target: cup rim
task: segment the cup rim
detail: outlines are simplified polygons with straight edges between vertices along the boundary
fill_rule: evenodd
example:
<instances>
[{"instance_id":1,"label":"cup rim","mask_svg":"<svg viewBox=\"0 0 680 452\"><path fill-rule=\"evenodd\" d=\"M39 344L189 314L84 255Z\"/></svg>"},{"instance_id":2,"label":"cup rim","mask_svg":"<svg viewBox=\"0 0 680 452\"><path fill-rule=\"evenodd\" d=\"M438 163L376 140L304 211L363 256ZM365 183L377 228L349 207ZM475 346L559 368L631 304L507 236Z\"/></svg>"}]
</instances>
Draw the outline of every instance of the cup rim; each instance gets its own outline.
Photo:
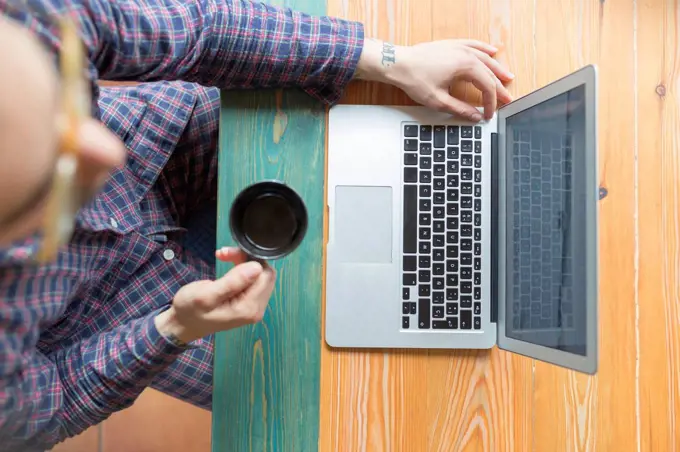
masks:
<instances>
[{"instance_id":1,"label":"cup rim","mask_svg":"<svg viewBox=\"0 0 680 452\"><path fill-rule=\"evenodd\" d=\"M289 185L282 181L277 179L266 179L251 184L243 188L236 196L233 201L230 209L229 220L230 231L233 239L238 247L242 249L250 258L258 260L275 260L286 256L294 251L299 246L307 232L308 224L308 214L304 201L298 192ZM236 220L236 210L240 208L245 209L242 204L245 198L253 192L268 184L276 189L273 192L278 193L284 192L283 197L294 204L292 208L296 217L298 225L295 235L292 241L284 247L276 248L272 250L265 250L257 247L251 241L247 239L245 233L239 231Z\"/></svg>"}]
</instances>

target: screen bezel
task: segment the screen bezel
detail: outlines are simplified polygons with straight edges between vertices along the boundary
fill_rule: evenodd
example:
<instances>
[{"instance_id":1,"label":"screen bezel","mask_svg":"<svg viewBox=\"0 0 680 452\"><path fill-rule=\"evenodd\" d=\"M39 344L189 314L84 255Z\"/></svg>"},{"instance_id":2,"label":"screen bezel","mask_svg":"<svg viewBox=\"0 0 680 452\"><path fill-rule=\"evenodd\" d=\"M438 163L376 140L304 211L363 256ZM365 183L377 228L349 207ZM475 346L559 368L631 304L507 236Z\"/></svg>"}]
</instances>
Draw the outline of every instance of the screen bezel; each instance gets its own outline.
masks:
<instances>
[{"instance_id":1,"label":"screen bezel","mask_svg":"<svg viewBox=\"0 0 680 452\"><path fill-rule=\"evenodd\" d=\"M503 107L498 112L498 195L498 210L497 214L498 230L497 268L498 282L498 311L497 334L499 348L584 373L595 374L597 370L598 355L598 215L597 104L597 68L591 65L583 68ZM584 168L573 168L573 171L585 171L586 191L589 195L586 199L586 253L585 257L586 273L586 356L579 355L511 338L506 335L506 299L508 275L508 256L511 256L512 243L508 241L506 220L510 207L507 202L506 175L507 162L506 147L506 122L507 118L569 91L583 85L585 86L585 151Z\"/></svg>"}]
</instances>

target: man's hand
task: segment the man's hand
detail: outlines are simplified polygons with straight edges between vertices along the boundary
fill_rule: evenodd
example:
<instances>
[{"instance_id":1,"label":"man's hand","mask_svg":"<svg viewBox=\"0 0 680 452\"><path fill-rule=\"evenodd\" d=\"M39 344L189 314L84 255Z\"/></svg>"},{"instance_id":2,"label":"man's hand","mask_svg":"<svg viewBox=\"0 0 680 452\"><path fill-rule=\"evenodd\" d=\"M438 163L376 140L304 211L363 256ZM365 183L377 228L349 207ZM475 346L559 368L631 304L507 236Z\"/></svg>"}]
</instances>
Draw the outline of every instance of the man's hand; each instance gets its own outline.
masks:
<instances>
[{"instance_id":1,"label":"man's hand","mask_svg":"<svg viewBox=\"0 0 680 452\"><path fill-rule=\"evenodd\" d=\"M271 268L255 262L246 262L246 257L240 250L233 248L224 248L216 251L216 257L221 260L236 263L235 267L218 280L213 281L207 280L190 283L179 290L173 300L171 308L156 317L155 323L158 330L163 336L177 338L182 342L187 343L214 333L231 329L261 321L274 288L275 279L275 271Z\"/></svg>"},{"instance_id":2,"label":"man's hand","mask_svg":"<svg viewBox=\"0 0 680 452\"><path fill-rule=\"evenodd\" d=\"M398 87L407 93L415 101L430 108L460 116L476 122L483 118L478 109L471 105L453 97L450 93L451 84L456 80L469 81L482 92L485 119L491 119L499 102L504 103L510 102L512 98L502 83L512 80L514 76L493 57L497 51L492 45L473 40L442 40L410 46L395 46L389 43L375 40L367 40L357 68L357 78L387 83Z\"/></svg>"}]
</instances>

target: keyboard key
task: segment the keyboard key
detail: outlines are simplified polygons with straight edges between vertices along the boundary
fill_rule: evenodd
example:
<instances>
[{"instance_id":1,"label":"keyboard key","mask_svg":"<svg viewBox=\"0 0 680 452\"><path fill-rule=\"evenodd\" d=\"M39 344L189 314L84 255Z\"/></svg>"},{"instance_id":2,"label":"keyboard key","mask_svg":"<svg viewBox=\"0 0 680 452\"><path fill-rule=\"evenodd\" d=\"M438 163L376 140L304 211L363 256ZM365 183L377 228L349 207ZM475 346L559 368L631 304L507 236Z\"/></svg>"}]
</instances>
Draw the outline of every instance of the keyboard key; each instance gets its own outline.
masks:
<instances>
[{"instance_id":1,"label":"keyboard key","mask_svg":"<svg viewBox=\"0 0 680 452\"><path fill-rule=\"evenodd\" d=\"M461 194L468 195L472 194L473 190L473 184L470 182L464 182L460 185L461 189Z\"/></svg>"},{"instance_id":2,"label":"keyboard key","mask_svg":"<svg viewBox=\"0 0 680 452\"><path fill-rule=\"evenodd\" d=\"M458 174L460 165L458 161L448 161L446 166L447 170L447 173L452 174Z\"/></svg>"},{"instance_id":3,"label":"keyboard key","mask_svg":"<svg viewBox=\"0 0 680 452\"><path fill-rule=\"evenodd\" d=\"M403 318L402 316L402 328L405 329L409 329L410 327L410 319L408 316L404 316Z\"/></svg>"},{"instance_id":4,"label":"keyboard key","mask_svg":"<svg viewBox=\"0 0 680 452\"><path fill-rule=\"evenodd\" d=\"M432 299L434 304L443 304L445 300L445 295L443 291L439 291L437 292L433 292L432 295Z\"/></svg>"},{"instance_id":5,"label":"keyboard key","mask_svg":"<svg viewBox=\"0 0 680 452\"><path fill-rule=\"evenodd\" d=\"M417 167L407 167L405 168L404 169L404 182L407 183L413 183L417 182L418 178L418 171Z\"/></svg>"},{"instance_id":6,"label":"keyboard key","mask_svg":"<svg viewBox=\"0 0 680 452\"><path fill-rule=\"evenodd\" d=\"M435 150L434 153L434 161L437 162L443 162L446 160L445 156L446 156L445 152L442 150Z\"/></svg>"},{"instance_id":7,"label":"keyboard key","mask_svg":"<svg viewBox=\"0 0 680 452\"><path fill-rule=\"evenodd\" d=\"M461 265L469 266L472 265L472 254L468 253L462 253L461 256Z\"/></svg>"},{"instance_id":8,"label":"keyboard key","mask_svg":"<svg viewBox=\"0 0 680 452\"><path fill-rule=\"evenodd\" d=\"M404 151L410 152L417 151L418 149L418 141L413 139L405 139L404 142Z\"/></svg>"},{"instance_id":9,"label":"keyboard key","mask_svg":"<svg viewBox=\"0 0 680 452\"><path fill-rule=\"evenodd\" d=\"M477 168L481 168L482 166L482 160L481 155L475 155L474 158L474 167Z\"/></svg>"},{"instance_id":10,"label":"keyboard key","mask_svg":"<svg viewBox=\"0 0 680 452\"><path fill-rule=\"evenodd\" d=\"M423 141L431 141L432 137L432 127L430 126L421 126L420 129L420 140Z\"/></svg>"},{"instance_id":11,"label":"keyboard key","mask_svg":"<svg viewBox=\"0 0 680 452\"><path fill-rule=\"evenodd\" d=\"M472 240L470 239L464 239L462 240L461 241L461 250L464 251L472 251Z\"/></svg>"},{"instance_id":12,"label":"keyboard key","mask_svg":"<svg viewBox=\"0 0 680 452\"><path fill-rule=\"evenodd\" d=\"M417 187L414 185L404 185L404 197L403 201L404 205L403 214L404 220L403 243L403 252L408 253L415 253L417 246Z\"/></svg>"},{"instance_id":13,"label":"keyboard key","mask_svg":"<svg viewBox=\"0 0 680 452\"><path fill-rule=\"evenodd\" d=\"M474 237L473 235L474 240L479 241L481 241L481 229L479 228L475 228L474 231Z\"/></svg>"},{"instance_id":14,"label":"keyboard key","mask_svg":"<svg viewBox=\"0 0 680 452\"><path fill-rule=\"evenodd\" d=\"M482 189L481 185L477 184L474 187L474 196L480 198L482 195Z\"/></svg>"},{"instance_id":15,"label":"keyboard key","mask_svg":"<svg viewBox=\"0 0 680 452\"><path fill-rule=\"evenodd\" d=\"M436 148L441 148L445 147L446 132L444 126L435 126L434 129L434 138L433 140L435 149Z\"/></svg>"},{"instance_id":16,"label":"keyboard key","mask_svg":"<svg viewBox=\"0 0 680 452\"><path fill-rule=\"evenodd\" d=\"M418 161L418 158L416 153L405 153L404 156L404 165L417 165Z\"/></svg>"},{"instance_id":17,"label":"keyboard key","mask_svg":"<svg viewBox=\"0 0 680 452\"><path fill-rule=\"evenodd\" d=\"M458 215L459 209L459 203L454 202L452 203L448 203L447 206L447 215L452 216Z\"/></svg>"},{"instance_id":18,"label":"keyboard key","mask_svg":"<svg viewBox=\"0 0 680 452\"><path fill-rule=\"evenodd\" d=\"M402 313L402 314L407 315L410 313L410 307L408 302L404 303L403 302Z\"/></svg>"},{"instance_id":19,"label":"keyboard key","mask_svg":"<svg viewBox=\"0 0 680 452\"><path fill-rule=\"evenodd\" d=\"M459 280L458 275L454 273L452 274L447 274L446 277L446 283L447 287L454 287L458 286Z\"/></svg>"},{"instance_id":20,"label":"keyboard key","mask_svg":"<svg viewBox=\"0 0 680 452\"><path fill-rule=\"evenodd\" d=\"M472 166L473 162L472 156L466 155L464 155L461 159L461 166L465 167L469 167Z\"/></svg>"},{"instance_id":21,"label":"keyboard key","mask_svg":"<svg viewBox=\"0 0 680 452\"><path fill-rule=\"evenodd\" d=\"M460 271L460 275L461 279L466 280L471 280L472 278L472 269L469 267L462 267Z\"/></svg>"},{"instance_id":22,"label":"keyboard key","mask_svg":"<svg viewBox=\"0 0 680 452\"><path fill-rule=\"evenodd\" d=\"M403 259L403 270L406 271L414 271L416 270L417 262L416 256L404 256Z\"/></svg>"},{"instance_id":23,"label":"keyboard key","mask_svg":"<svg viewBox=\"0 0 680 452\"><path fill-rule=\"evenodd\" d=\"M458 301L458 289L456 288L448 288L446 291L446 300L449 301Z\"/></svg>"},{"instance_id":24,"label":"keyboard key","mask_svg":"<svg viewBox=\"0 0 680 452\"><path fill-rule=\"evenodd\" d=\"M473 283L478 286L481 285L481 273L479 272L475 272L473 280Z\"/></svg>"},{"instance_id":25,"label":"keyboard key","mask_svg":"<svg viewBox=\"0 0 680 452\"><path fill-rule=\"evenodd\" d=\"M462 281L460 287L460 292L464 294L472 294L472 282L468 281Z\"/></svg>"},{"instance_id":26,"label":"keyboard key","mask_svg":"<svg viewBox=\"0 0 680 452\"><path fill-rule=\"evenodd\" d=\"M447 181L447 187L449 188L453 188L458 187L459 183L459 179L457 175L448 175L446 179Z\"/></svg>"},{"instance_id":27,"label":"keyboard key","mask_svg":"<svg viewBox=\"0 0 680 452\"><path fill-rule=\"evenodd\" d=\"M446 320L433 320L432 325L432 329L440 330L449 329L448 324Z\"/></svg>"},{"instance_id":28,"label":"keyboard key","mask_svg":"<svg viewBox=\"0 0 680 452\"><path fill-rule=\"evenodd\" d=\"M472 308L472 300L470 296L468 295L461 295L460 300L460 307L464 309L467 309ZM462 290L461 288L461 292L463 292Z\"/></svg>"},{"instance_id":29,"label":"keyboard key","mask_svg":"<svg viewBox=\"0 0 680 452\"><path fill-rule=\"evenodd\" d=\"M429 199L420 199L419 202L419 210L422 211L430 211L431 209L431 200Z\"/></svg>"},{"instance_id":30,"label":"keyboard key","mask_svg":"<svg viewBox=\"0 0 680 452\"><path fill-rule=\"evenodd\" d=\"M478 227L479 226L481 226L481 214L475 214L474 217L474 225Z\"/></svg>"},{"instance_id":31,"label":"keyboard key","mask_svg":"<svg viewBox=\"0 0 680 452\"><path fill-rule=\"evenodd\" d=\"M474 290L473 296L475 300L481 300L481 288L479 287L475 287Z\"/></svg>"},{"instance_id":32,"label":"keyboard key","mask_svg":"<svg viewBox=\"0 0 680 452\"><path fill-rule=\"evenodd\" d=\"M421 157L420 162L420 169L431 169L432 165L432 159L429 157Z\"/></svg>"},{"instance_id":33,"label":"keyboard key","mask_svg":"<svg viewBox=\"0 0 680 452\"><path fill-rule=\"evenodd\" d=\"M435 262L439 262L444 261L444 250L440 248L437 248L433 250L433 261Z\"/></svg>"},{"instance_id":34,"label":"keyboard key","mask_svg":"<svg viewBox=\"0 0 680 452\"><path fill-rule=\"evenodd\" d=\"M452 160L454 161L459 159L460 153L459 147L456 146L452 147L451 146L447 148L447 158L448 160Z\"/></svg>"},{"instance_id":35,"label":"keyboard key","mask_svg":"<svg viewBox=\"0 0 680 452\"><path fill-rule=\"evenodd\" d=\"M459 127L457 126L447 126L447 144L452 145L457 145L459 141Z\"/></svg>"},{"instance_id":36,"label":"keyboard key","mask_svg":"<svg viewBox=\"0 0 680 452\"><path fill-rule=\"evenodd\" d=\"M429 242L419 242L419 246L418 251L420 254L430 254L431 250L431 246Z\"/></svg>"},{"instance_id":37,"label":"keyboard key","mask_svg":"<svg viewBox=\"0 0 680 452\"><path fill-rule=\"evenodd\" d=\"M440 191L445 189L445 179L443 178L435 178L434 181L433 186L434 190L436 190Z\"/></svg>"},{"instance_id":38,"label":"keyboard key","mask_svg":"<svg viewBox=\"0 0 680 452\"><path fill-rule=\"evenodd\" d=\"M474 261L474 270L477 271L481 270L481 258L475 258Z\"/></svg>"},{"instance_id":39,"label":"keyboard key","mask_svg":"<svg viewBox=\"0 0 680 452\"><path fill-rule=\"evenodd\" d=\"M409 300L410 298L410 288L408 287L404 287L402 290L402 299L405 300Z\"/></svg>"},{"instance_id":40,"label":"keyboard key","mask_svg":"<svg viewBox=\"0 0 680 452\"><path fill-rule=\"evenodd\" d=\"M462 126L461 129L461 138L472 138L473 136L473 130L472 126Z\"/></svg>"},{"instance_id":41,"label":"keyboard key","mask_svg":"<svg viewBox=\"0 0 680 452\"><path fill-rule=\"evenodd\" d=\"M445 176L446 172L446 166L442 164L435 164L434 167L433 172L434 176Z\"/></svg>"},{"instance_id":42,"label":"keyboard key","mask_svg":"<svg viewBox=\"0 0 680 452\"><path fill-rule=\"evenodd\" d=\"M459 268L459 265L458 260L454 259L450 259L446 261L446 271L449 272L457 272Z\"/></svg>"},{"instance_id":43,"label":"keyboard key","mask_svg":"<svg viewBox=\"0 0 680 452\"><path fill-rule=\"evenodd\" d=\"M474 152L478 154L482 153L481 152L482 147L482 143L480 141L476 141L474 144Z\"/></svg>"},{"instance_id":44,"label":"keyboard key","mask_svg":"<svg viewBox=\"0 0 680 452\"><path fill-rule=\"evenodd\" d=\"M435 263L432 268L433 275L444 275L445 271L445 265L442 263Z\"/></svg>"},{"instance_id":45,"label":"keyboard key","mask_svg":"<svg viewBox=\"0 0 680 452\"><path fill-rule=\"evenodd\" d=\"M437 234L433 236L433 246L436 247L443 247L445 242L444 237L444 235L441 235Z\"/></svg>"},{"instance_id":46,"label":"keyboard key","mask_svg":"<svg viewBox=\"0 0 680 452\"><path fill-rule=\"evenodd\" d=\"M404 136L410 138L414 137L418 137L418 126L414 125L405 125L404 128Z\"/></svg>"},{"instance_id":47,"label":"keyboard key","mask_svg":"<svg viewBox=\"0 0 680 452\"><path fill-rule=\"evenodd\" d=\"M419 268L430 268L431 264L431 260L429 256L419 256Z\"/></svg>"},{"instance_id":48,"label":"keyboard key","mask_svg":"<svg viewBox=\"0 0 680 452\"><path fill-rule=\"evenodd\" d=\"M445 202L445 194L441 192L438 192L434 194L433 202L435 205L438 204L444 204ZM444 184L443 183L443 178L442 181L442 188ZM435 183L436 181L438 179L435 179Z\"/></svg>"},{"instance_id":49,"label":"keyboard key","mask_svg":"<svg viewBox=\"0 0 680 452\"><path fill-rule=\"evenodd\" d=\"M433 218L437 219L441 219L445 217L445 210L443 206L435 206L433 210Z\"/></svg>"},{"instance_id":50,"label":"keyboard key","mask_svg":"<svg viewBox=\"0 0 680 452\"><path fill-rule=\"evenodd\" d=\"M421 143L420 146L420 153L421 155L428 156L432 154L432 148L430 143Z\"/></svg>"},{"instance_id":51,"label":"keyboard key","mask_svg":"<svg viewBox=\"0 0 680 452\"><path fill-rule=\"evenodd\" d=\"M410 314L416 314L417 304L416 302L409 302L410 312Z\"/></svg>"},{"instance_id":52,"label":"keyboard key","mask_svg":"<svg viewBox=\"0 0 680 452\"><path fill-rule=\"evenodd\" d=\"M481 255L481 243L475 243L474 246L474 252L473 250L474 255L479 256Z\"/></svg>"},{"instance_id":53,"label":"keyboard key","mask_svg":"<svg viewBox=\"0 0 680 452\"><path fill-rule=\"evenodd\" d=\"M431 196L431 187L428 185L421 185L419 188L419 194L421 198L427 198Z\"/></svg>"},{"instance_id":54,"label":"keyboard key","mask_svg":"<svg viewBox=\"0 0 680 452\"><path fill-rule=\"evenodd\" d=\"M447 233L447 243L451 245L454 244L458 244L459 240L459 232L456 230L451 231L450 229Z\"/></svg>"},{"instance_id":55,"label":"keyboard key","mask_svg":"<svg viewBox=\"0 0 680 452\"><path fill-rule=\"evenodd\" d=\"M418 287L418 296L421 297L429 297L430 295L430 285L428 284L420 284Z\"/></svg>"},{"instance_id":56,"label":"keyboard key","mask_svg":"<svg viewBox=\"0 0 680 452\"><path fill-rule=\"evenodd\" d=\"M451 217L447 218L447 229L450 230L457 230L459 226L459 221L458 217Z\"/></svg>"},{"instance_id":57,"label":"keyboard key","mask_svg":"<svg viewBox=\"0 0 680 452\"><path fill-rule=\"evenodd\" d=\"M475 199L474 202L474 211L479 212L481 211L481 199Z\"/></svg>"},{"instance_id":58,"label":"keyboard key","mask_svg":"<svg viewBox=\"0 0 680 452\"><path fill-rule=\"evenodd\" d=\"M443 290L444 288L444 278L433 278L432 283L432 289L435 290Z\"/></svg>"},{"instance_id":59,"label":"keyboard key","mask_svg":"<svg viewBox=\"0 0 680 452\"><path fill-rule=\"evenodd\" d=\"M416 274L414 273L407 273L403 274L403 285L406 286L415 286L416 284Z\"/></svg>"},{"instance_id":60,"label":"keyboard key","mask_svg":"<svg viewBox=\"0 0 680 452\"><path fill-rule=\"evenodd\" d=\"M474 304L474 308L473 313L476 315L480 315L481 313L481 303L479 302L475 302Z\"/></svg>"},{"instance_id":61,"label":"keyboard key","mask_svg":"<svg viewBox=\"0 0 680 452\"><path fill-rule=\"evenodd\" d=\"M461 198L461 208L464 209L471 209L473 204L472 202L473 198L469 196L464 196L462 197Z\"/></svg>"},{"instance_id":62,"label":"keyboard key","mask_svg":"<svg viewBox=\"0 0 680 452\"><path fill-rule=\"evenodd\" d=\"M477 330L481 329L481 317L474 317L473 323L473 327L476 331Z\"/></svg>"},{"instance_id":63,"label":"keyboard key","mask_svg":"<svg viewBox=\"0 0 680 452\"><path fill-rule=\"evenodd\" d=\"M470 168L463 168L461 171L461 180L471 180L473 179L473 175L472 171L474 171Z\"/></svg>"},{"instance_id":64,"label":"keyboard key","mask_svg":"<svg viewBox=\"0 0 680 452\"><path fill-rule=\"evenodd\" d=\"M468 330L472 328L472 315L470 310L461 310L460 315L460 325L461 329L463 329Z\"/></svg>"},{"instance_id":65,"label":"keyboard key","mask_svg":"<svg viewBox=\"0 0 680 452\"><path fill-rule=\"evenodd\" d=\"M419 216L419 224L422 226L429 226L431 223L431 214L427 213L420 213Z\"/></svg>"},{"instance_id":66,"label":"keyboard key","mask_svg":"<svg viewBox=\"0 0 680 452\"><path fill-rule=\"evenodd\" d=\"M431 183L432 179L432 175L431 171L420 171L420 183L427 184L427 183Z\"/></svg>"},{"instance_id":67,"label":"keyboard key","mask_svg":"<svg viewBox=\"0 0 680 452\"><path fill-rule=\"evenodd\" d=\"M447 303L446 306L446 315L449 316L454 316L458 315L458 304L456 303Z\"/></svg>"},{"instance_id":68,"label":"keyboard key","mask_svg":"<svg viewBox=\"0 0 680 452\"><path fill-rule=\"evenodd\" d=\"M474 135L475 139L481 139L482 137L482 130L480 126L475 126L474 129Z\"/></svg>"},{"instance_id":69,"label":"keyboard key","mask_svg":"<svg viewBox=\"0 0 680 452\"><path fill-rule=\"evenodd\" d=\"M422 240L430 240L431 236L431 232L430 228L424 227L426 228L420 228L419 231L419 239Z\"/></svg>"},{"instance_id":70,"label":"keyboard key","mask_svg":"<svg viewBox=\"0 0 680 452\"><path fill-rule=\"evenodd\" d=\"M440 221L434 221L433 224L433 232L437 233L441 233L444 232L445 228L444 229L445 224L444 221L438 220Z\"/></svg>"},{"instance_id":71,"label":"keyboard key","mask_svg":"<svg viewBox=\"0 0 680 452\"><path fill-rule=\"evenodd\" d=\"M481 170L475 170L474 175L474 181L478 183L480 183L482 180L481 174Z\"/></svg>"},{"instance_id":72,"label":"keyboard key","mask_svg":"<svg viewBox=\"0 0 680 452\"><path fill-rule=\"evenodd\" d=\"M421 329L430 329L430 300L427 298L419 298L418 303L418 327Z\"/></svg>"},{"instance_id":73,"label":"keyboard key","mask_svg":"<svg viewBox=\"0 0 680 452\"><path fill-rule=\"evenodd\" d=\"M452 245L450 245L446 247L446 257L450 259L457 258L458 258L459 252L458 246Z\"/></svg>"},{"instance_id":74,"label":"keyboard key","mask_svg":"<svg viewBox=\"0 0 680 452\"><path fill-rule=\"evenodd\" d=\"M458 329L458 318L456 317L448 317L447 320L448 328L451 329Z\"/></svg>"},{"instance_id":75,"label":"keyboard key","mask_svg":"<svg viewBox=\"0 0 680 452\"><path fill-rule=\"evenodd\" d=\"M472 141L466 140L465 140L461 142L461 152L466 153L472 153L473 147Z\"/></svg>"},{"instance_id":76,"label":"keyboard key","mask_svg":"<svg viewBox=\"0 0 680 452\"><path fill-rule=\"evenodd\" d=\"M431 274L429 270L420 270L418 273L418 282L421 283L426 283L430 282Z\"/></svg>"},{"instance_id":77,"label":"keyboard key","mask_svg":"<svg viewBox=\"0 0 680 452\"><path fill-rule=\"evenodd\" d=\"M471 211L469 210L464 210L461 214L461 222L464 223L471 223L472 221L473 215Z\"/></svg>"},{"instance_id":78,"label":"keyboard key","mask_svg":"<svg viewBox=\"0 0 680 452\"><path fill-rule=\"evenodd\" d=\"M462 224L461 227L461 236L464 237L471 237L473 234L473 228L471 224Z\"/></svg>"},{"instance_id":79,"label":"keyboard key","mask_svg":"<svg viewBox=\"0 0 680 452\"><path fill-rule=\"evenodd\" d=\"M442 319L444 318L444 307L442 306L434 306L433 309L433 318Z\"/></svg>"}]
</instances>

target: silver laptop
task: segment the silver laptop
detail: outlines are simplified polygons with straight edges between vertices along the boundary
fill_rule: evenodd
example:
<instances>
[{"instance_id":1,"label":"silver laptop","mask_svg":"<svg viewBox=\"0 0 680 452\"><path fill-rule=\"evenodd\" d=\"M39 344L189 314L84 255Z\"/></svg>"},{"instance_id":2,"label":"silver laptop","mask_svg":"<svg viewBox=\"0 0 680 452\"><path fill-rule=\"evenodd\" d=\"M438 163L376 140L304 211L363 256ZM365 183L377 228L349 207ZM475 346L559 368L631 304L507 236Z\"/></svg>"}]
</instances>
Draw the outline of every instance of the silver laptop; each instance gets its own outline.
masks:
<instances>
[{"instance_id":1,"label":"silver laptop","mask_svg":"<svg viewBox=\"0 0 680 452\"><path fill-rule=\"evenodd\" d=\"M326 341L332 347L486 349L498 344L499 348L594 375L597 368L598 247L596 102L597 70L591 65L500 108L492 119L475 125L422 107L359 106L343 105L332 108L329 113L327 198L329 221L326 270Z\"/></svg>"}]
</instances>

